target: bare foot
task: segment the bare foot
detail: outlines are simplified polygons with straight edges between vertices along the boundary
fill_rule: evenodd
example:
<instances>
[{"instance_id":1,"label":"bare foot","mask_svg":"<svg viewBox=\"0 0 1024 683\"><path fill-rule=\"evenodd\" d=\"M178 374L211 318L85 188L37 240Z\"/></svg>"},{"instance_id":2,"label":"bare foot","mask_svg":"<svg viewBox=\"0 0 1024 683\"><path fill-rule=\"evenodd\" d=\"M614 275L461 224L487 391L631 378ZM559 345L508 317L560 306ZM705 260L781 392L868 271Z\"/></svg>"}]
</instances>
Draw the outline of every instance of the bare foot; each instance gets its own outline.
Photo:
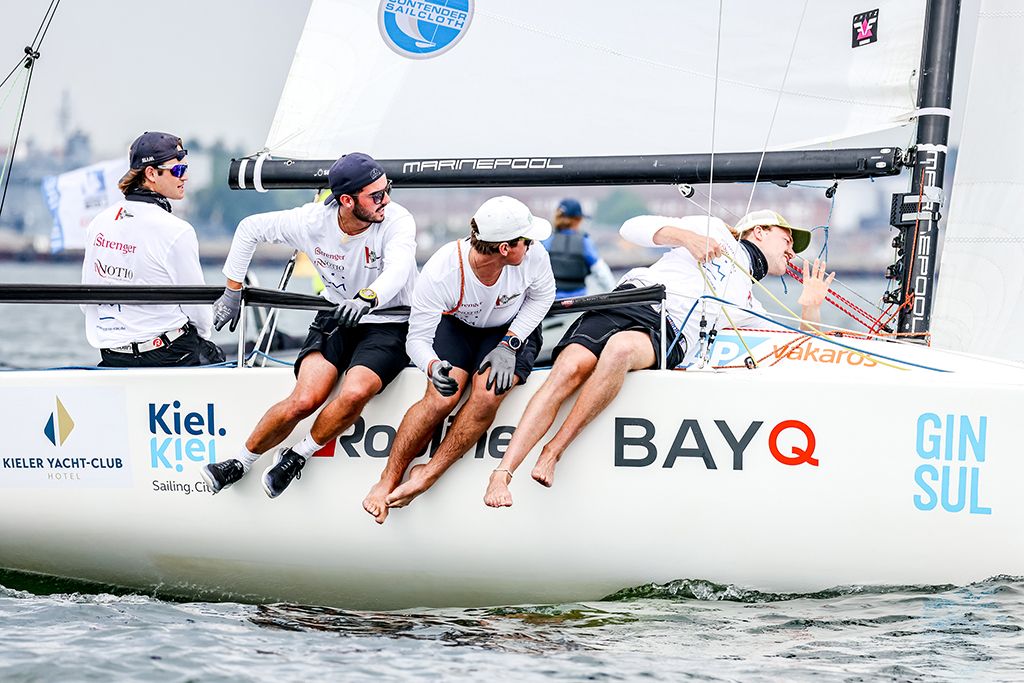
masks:
<instances>
[{"instance_id":1,"label":"bare foot","mask_svg":"<svg viewBox=\"0 0 1024 683\"><path fill-rule=\"evenodd\" d=\"M389 510L386 499L392 488L384 481L380 481L373 486L363 502L363 507L375 520L379 524L383 524L388 514Z\"/></svg>"},{"instance_id":2,"label":"bare foot","mask_svg":"<svg viewBox=\"0 0 1024 683\"><path fill-rule=\"evenodd\" d=\"M545 487L551 487L553 484L555 467L558 461L556 457L551 457L542 453L531 473L533 479Z\"/></svg>"},{"instance_id":3,"label":"bare foot","mask_svg":"<svg viewBox=\"0 0 1024 683\"><path fill-rule=\"evenodd\" d=\"M512 504L512 497L508 485L511 480L511 475L507 472L503 470L497 470L491 473L488 486L484 496L485 505L496 508L501 507L510 507Z\"/></svg>"},{"instance_id":4,"label":"bare foot","mask_svg":"<svg viewBox=\"0 0 1024 683\"><path fill-rule=\"evenodd\" d=\"M407 506L419 495L426 491L434 482L425 473L426 464L418 464L411 469L408 480L396 488L386 498L387 506L395 508Z\"/></svg>"}]
</instances>

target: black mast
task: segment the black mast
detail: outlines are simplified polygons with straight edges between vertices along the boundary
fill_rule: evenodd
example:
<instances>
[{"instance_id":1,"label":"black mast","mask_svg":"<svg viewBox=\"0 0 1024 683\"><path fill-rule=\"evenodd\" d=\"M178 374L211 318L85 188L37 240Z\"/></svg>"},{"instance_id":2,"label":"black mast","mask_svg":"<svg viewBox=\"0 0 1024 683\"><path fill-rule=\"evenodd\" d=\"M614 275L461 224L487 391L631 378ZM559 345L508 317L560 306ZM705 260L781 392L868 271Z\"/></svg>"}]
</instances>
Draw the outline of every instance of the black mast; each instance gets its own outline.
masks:
<instances>
[{"instance_id":1,"label":"black mast","mask_svg":"<svg viewBox=\"0 0 1024 683\"><path fill-rule=\"evenodd\" d=\"M919 114L916 146L912 151L912 182L910 192L894 200L893 225L903 230L895 245L902 250L902 259L896 267L896 274L902 281L902 295L899 299L904 305L899 311L898 332L924 341L929 330L934 290L935 264L937 253L939 210L943 206L945 191L943 187L960 9L960 0L929 0L926 10L918 101Z\"/></svg>"}]
</instances>

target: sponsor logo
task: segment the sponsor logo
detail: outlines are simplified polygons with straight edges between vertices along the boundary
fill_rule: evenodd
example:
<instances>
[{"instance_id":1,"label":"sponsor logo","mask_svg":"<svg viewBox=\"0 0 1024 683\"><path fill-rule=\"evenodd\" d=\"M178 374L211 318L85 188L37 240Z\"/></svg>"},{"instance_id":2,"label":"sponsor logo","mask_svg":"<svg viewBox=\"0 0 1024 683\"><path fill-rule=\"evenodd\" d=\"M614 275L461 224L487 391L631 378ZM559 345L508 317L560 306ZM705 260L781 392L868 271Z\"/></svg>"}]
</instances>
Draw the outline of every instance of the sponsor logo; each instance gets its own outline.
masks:
<instances>
[{"instance_id":1,"label":"sponsor logo","mask_svg":"<svg viewBox=\"0 0 1024 683\"><path fill-rule=\"evenodd\" d=\"M333 261L345 261L346 255L344 254L339 254L329 253L322 250L317 246L314 251L314 255ZM322 259L318 259L319 262Z\"/></svg>"},{"instance_id":2,"label":"sponsor logo","mask_svg":"<svg viewBox=\"0 0 1024 683\"><path fill-rule=\"evenodd\" d=\"M685 419L681 421L672 443L663 458L654 442L657 430L654 423L647 419L635 417L615 417L614 462L615 467L648 467L662 459L662 468L672 468L680 458L693 458L701 460L707 470L718 470L719 462L727 456L725 450L719 450L717 460L706 435L717 433L725 444L732 461L732 470L743 470L746 452L763 425L763 421L752 421L744 425L730 425L726 420L713 420L714 428L695 419ZM809 426L799 420L784 420L773 428L768 437L768 449L777 461L788 466L807 464L818 466L819 462L812 457L816 446L816 437Z\"/></svg>"},{"instance_id":3,"label":"sponsor logo","mask_svg":"<svg viewBox=\"0 0 1024 683\"><path fill-rule=\"evenodd\" d=\"M208 403L199 411L185 411L180 401L158 404L152 403L148 405L148 430L152 436L150 440L150 465L152 469L182 473L188 463L217 463L216 453L217 438L228 434L224 427L217 427L214 404Z\"/></svg>"},{"instance_id":4,"label":"sponsor logo","mask_svg":"<svg viewBox=\"0 0 1024 683\"><path fill-rule=\"evenodd\" d=\"M513 301L519 297L523 293L518 293L507 295L502 295L498 296L495 303L496 307L502 307Z\"/></svg>"},{"instance_id":5,"label":"sponsor logo","mask_svg":"<svg viewBox=\"0 0 1024 683\"><path fill-rule=\"evenodd\" d=\"M121 207L117 212L114 219L115 221L120 220L127 218L133 218L135 214L129 213L126 208ZM134 246L132 250L134 252Z\"/></svg>"},{"instance_id":6,"label":"sponsor logo","mask_svg":"<svg viewBox=\"0 0 1024 683\"><path fill-rule=\"evenodd\" d=\"M369 247L364 247L365 257L365 263L369 266L371 266L379 261L382 257Z\"/></svg>"},{"instance_id":7,"label":"sponsor logo","mask_svg":"<svg viewBox=\"0 0 1024 683\"><path fill-rule=\"evenodd\" d=\"M56 447L63 446L65 442L75 428L75 423L62 402L59 397L55 397L55 410L49 416L49 418L44 428L44 434L50 442Z\"/></svg>"},{"instance_id":8,"label":"sponsor logo","mask_svg":"<svg viewBox=\"0 0 1024 683\"><path fill-rule=\"evenodd\" d=\"M924 413L918 416L916 427L916 454L924 463L917 466L913 478L919 490L913 497L914 506L921 511L941 510L951 513L965 513L975 515L992 515L992 508L983 504L981 493L981 478L986 462L987 416L947 415L943 416L933 413Z\"/></svg>"},{"instance_id":9,"label":"sponsor logo","mask_svg":"<svg viewBox=\"0 0 1024 683\"><path fill-rule=\"evenodd\" d=\"M119 251L125 255L135 253L137 247L133 244L121 242L111 241L105 238L103 233L99 233L94 241L94 246L101 248L109 249ZM132 214L129 214L125 211L124 213L126 217L132 217ZM123 209L117 214L120 216Z\"/></svg>"},{"instance_id":10,"label":"sponsor logo","mask_svg":"<svg viewBox=\"0 0 1024 683\"><path fill-rule=\"evenodd\" d=\"M202 478L198 478L194 481L190 482L183 482L172 480L152 480L151 485L153 491L159 493L173 493L187 495L194 493L201 493L214 494L212 488Z\"/></svg>"},{"instance_id":11,"label":"sponsor logo","mask_svg":"<svg viewBox=\"0 0 1024 683\"><path fill-rule=\"evenodd\" d=\"M147 156L149 157L143 157L141 161L141 163L146 163L151 162L155 160L155 157L151 156Z\"/></svg>"},{"instance_id":12,"label":"sponsor logo","mask_svg":"<svg viewBox=\"0 0 1024 683\"><path fill-rule=\"evenodd\" d=\"M378 26L385 44L398 55L412 59L425 59L439 56L454 47L468 31L474 11L474 0L445 0L441 3L427 0L381 0L378 13Z\"/></svg>"},{"instance_id":13,"label":"sponsor logo","mask_svg":"<svg viewBox=\"0 0 1024 683\"><path fill-rule=\"evenodd\" d=\"M878 38L878 20L879 10L875 9L870 11L858 14L853 17L852 26L852 47L855 48L877 42Z\"/></svg>"},{"instance_id":14,"label":"sponsor logo","mask_svg":"<svg viewBox=\"0 0 1024 683\"><path fill-rule=\"evenodd\" d=\"M369 424L360 416L350 429L313 455L325 457L334 457L343 455L349 458L387 458L393 444L397 428L387 424ZM476 443L473 452L473 458L481 459L487 456L500 460L504 455L515 429L513 425L492 425L480 438ZM420 455L428 452L431 456L437 450L446 431L452 424L455 416L450 416L446 421L437 427L432 436L430 444Z\"/></svg>"},{"instance_id":15,"label":"sponsor logo","mask_svg":"<svg viewBox=\"0 0 1024 683\"><path fill-rule=\"evenodd\" d=\"M101 278L126 282L131 282L134 278L134 273L132 269L121 266L108 265L97 259L94 262L94 270Z\"/></svg>"},{"instance_id":16,"label":"sponsor logo","mask_svg":"<svg viewBox=\"0 0 1024 683\"><path fill-rule=\"evenodd\" d=\"M403 163L403 173L408 174L433 171L461 171L465 170L484 171L504 169L525 170L560 169L564 166L549 158L489 158L487 159L446 159L411 161Z\"/></svg>"}]
</instances>

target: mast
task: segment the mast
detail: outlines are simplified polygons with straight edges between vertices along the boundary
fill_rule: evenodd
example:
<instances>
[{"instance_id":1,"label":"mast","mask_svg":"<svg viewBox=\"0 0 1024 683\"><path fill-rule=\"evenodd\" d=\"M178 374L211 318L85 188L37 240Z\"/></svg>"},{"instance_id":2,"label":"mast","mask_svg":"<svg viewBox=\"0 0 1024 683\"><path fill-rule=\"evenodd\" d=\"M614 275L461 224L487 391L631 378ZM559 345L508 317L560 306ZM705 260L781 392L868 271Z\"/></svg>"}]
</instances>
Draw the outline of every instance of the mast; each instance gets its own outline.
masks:
<instances>
[{"instance_id":1,"label":"mast","mask_svg":"<svg viewBox=\"0 0 1024 683\"><path fill-rule=\"evenodd\" d=\"M898 320L898 332L924 342L929 330L933 302L935 266L937 256L939 211L945 201L944 178L960 9L960 0L929 0L926 10L918 102L919 113L916 145L912 152L912 182L909 194L894 196L892 224L902 231L893 243L903 256L890 270L889 276L898 279L902 285L897 301L907 304L901 307Z\"/></svg>"}]
</instances>

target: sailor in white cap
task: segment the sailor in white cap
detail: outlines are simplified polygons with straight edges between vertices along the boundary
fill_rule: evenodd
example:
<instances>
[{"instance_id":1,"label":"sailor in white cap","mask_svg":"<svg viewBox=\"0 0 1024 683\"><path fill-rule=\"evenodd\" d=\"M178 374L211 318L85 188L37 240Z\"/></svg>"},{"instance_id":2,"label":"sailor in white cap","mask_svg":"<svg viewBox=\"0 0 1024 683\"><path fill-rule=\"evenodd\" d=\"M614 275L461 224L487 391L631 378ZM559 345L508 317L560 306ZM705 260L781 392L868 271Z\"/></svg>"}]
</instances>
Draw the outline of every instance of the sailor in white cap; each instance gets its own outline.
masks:
<instances>
[{"instance_id":1,"label":"sailor in white cap","mask_svg":"<svg viewBox=\"0 0 1024 683\"><path fill-rule=\"evenodd\" d=\"M472 217L470 237L443 245L425 264L412 297L407 351L414 364L429 376L424 397L407 411L397 432L383 473L362 504L379 524L385 520L389 507L403 507L427 489L486 432L509 389L528 378L541 345L540 324L555 298L555 282L547 253L539 243L551 234L550 222L533 215L523 203L506 195L487 200ZM430 460L411 469L408 481L399 485L412 459L425 448L437 426L452 412L465 390L472 392Z\"/></svg>"},{"instance_id":2,"label":"sailor in white cap","mask_svg":"<svg viewBox=\"0 0 1024 683\"><path fill-rule=\"evenodd\" d=\"M667 288L668 335L674 339L679 329L674 323L685 321L679 343L668 349L669 369L693 358L697 353L700 315L689 315L695 301L706 292L738 306L730 315L735 326L771 327L772 323L755 315L765 311L753 296L751 276L758 281L767 275L785 275L789 261L809 246L810 232L791 225L775 211L759 210L744 216L732 230L720 219L701 216L684 217L642 216L627 220L620 229L622 238L644 247L668 247L672 249L649 267L635 268L624 275L616 290L662 284ZM532 397L498 468L493 471L483 500L489 507L511 506L512 498L508 487L513 472L552 425L560 407L578 388L579 396L558 432L543 448L531 476L544 486L552 486L555 467L565 449L617 394L628 372L657 366L660 343L660 316L652 306L632 306L617 310L587 311L571 326L555 348L555 361L547 380ZM815 260L813 267L805 262L803 291L799 300L803 318L809 325L820 320L820 306L835 275L825 274L825 263ZM722 306L714 304L716 318Z\"/></svg>"}]
</instances>

